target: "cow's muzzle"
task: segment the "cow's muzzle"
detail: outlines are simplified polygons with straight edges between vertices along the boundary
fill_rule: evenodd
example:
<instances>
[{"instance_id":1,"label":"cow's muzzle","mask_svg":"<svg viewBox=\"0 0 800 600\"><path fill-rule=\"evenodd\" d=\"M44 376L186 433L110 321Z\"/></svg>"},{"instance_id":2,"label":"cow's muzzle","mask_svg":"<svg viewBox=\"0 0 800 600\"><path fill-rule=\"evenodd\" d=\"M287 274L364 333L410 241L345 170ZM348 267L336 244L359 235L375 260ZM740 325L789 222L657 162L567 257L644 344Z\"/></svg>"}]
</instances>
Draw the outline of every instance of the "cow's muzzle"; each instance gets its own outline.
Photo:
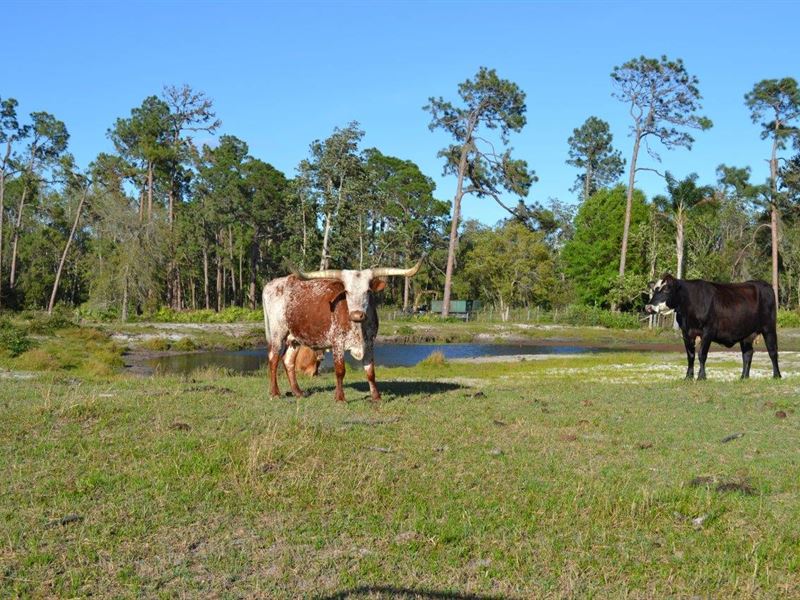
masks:
<instances>
[{"instance_id":1,"label":"cow's muzzle","mask_svg":"<svg viewBox=\"0 0 800 600\"><path fill-rule=\"evenodd\" d=\"M656 310L652 305L648 304L649 305L646 305L644 309L647 314L652 314L656 312Z\"/></svg>"},{"instance_id":2,"label":"cow's muzzle","mask_svg":"<svg viewBox=\"0 0 800 600\"><path fill-rule=\"evenodd\" d=\"M350 311L349 316L352 322L360 322L364 321L365 317L365 313L366 312L358 310L360 311Z\"/></svg>"}]
</instances>

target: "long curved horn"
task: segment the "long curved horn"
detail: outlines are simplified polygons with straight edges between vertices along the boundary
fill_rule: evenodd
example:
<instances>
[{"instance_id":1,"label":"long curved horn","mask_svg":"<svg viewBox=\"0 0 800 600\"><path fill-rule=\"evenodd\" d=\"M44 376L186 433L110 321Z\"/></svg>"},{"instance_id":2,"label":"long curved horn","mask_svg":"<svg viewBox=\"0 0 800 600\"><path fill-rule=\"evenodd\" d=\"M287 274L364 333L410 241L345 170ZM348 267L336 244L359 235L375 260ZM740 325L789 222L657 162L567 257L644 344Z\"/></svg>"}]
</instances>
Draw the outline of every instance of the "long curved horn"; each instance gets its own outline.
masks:
<instances>
[{"instance_id":1,"label":"long curved horn","mask_svg":"<svg viewBox=\"0 0 800 600\"><path fill-rule=\"evenodd\" d=\"M305 280L325 278L341 278L341 270L328 270L309 272L303 272L287 259L288 260L284 260L284 267L297 277Z\"/></svg>"},{"instance_id":2,"label":"long curved horn","mask_svg":"<svg viewBox=\"0 0 800 600\"><path fill-rule=\"evenodd\" d=\"M294 274L299 278L304 280L319 279L341 279L342 274L342 270L325 270L309 272L303 272L297 269Z\"/></svg>"},{"instance_id":3,"label":"long curved horn","mask_svg":"<svg viewBox=\"0 0 800 600\"><path fill-rule=\"evenodd\" d=\"M407 269L399 268L376 268L372 270L373 277L400 276L411 277L415 275L421 267L424 256L412 267Z\"/></svg>"}]
</instances>

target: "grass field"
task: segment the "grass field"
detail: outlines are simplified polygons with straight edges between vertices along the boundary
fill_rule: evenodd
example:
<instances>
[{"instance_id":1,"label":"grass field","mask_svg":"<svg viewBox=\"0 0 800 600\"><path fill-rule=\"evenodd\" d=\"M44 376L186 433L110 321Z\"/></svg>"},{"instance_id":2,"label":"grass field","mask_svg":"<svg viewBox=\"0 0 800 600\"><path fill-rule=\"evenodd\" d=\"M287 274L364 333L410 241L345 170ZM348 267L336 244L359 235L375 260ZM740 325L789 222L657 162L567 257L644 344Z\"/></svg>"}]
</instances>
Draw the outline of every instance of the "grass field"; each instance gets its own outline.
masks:
<instances>
[{"instance_id":1,"label":"grass field","mask_svg":"<svg viewBox=\"0 0 800 600\"><path fill-rule=\"evenodd\" d=\"M800 593L800 490L798 440L800 354L783 353L784 381L771 381L766 353L756 353L753 380L738 382L739 355L712 353L708 382L682 382L683 358L677 353L631 353L548 359L510 364L431 364L377 372L385 402L372 406L360 372L347 373L347 405L335 405L331 376L301 382L314 393L304 400L266 398L266 379L206 371L189 378L137 378L94 373L0 373L0 597L165 597L374 598L685 597L797 597Z\"/></svg>"}]
</instances>

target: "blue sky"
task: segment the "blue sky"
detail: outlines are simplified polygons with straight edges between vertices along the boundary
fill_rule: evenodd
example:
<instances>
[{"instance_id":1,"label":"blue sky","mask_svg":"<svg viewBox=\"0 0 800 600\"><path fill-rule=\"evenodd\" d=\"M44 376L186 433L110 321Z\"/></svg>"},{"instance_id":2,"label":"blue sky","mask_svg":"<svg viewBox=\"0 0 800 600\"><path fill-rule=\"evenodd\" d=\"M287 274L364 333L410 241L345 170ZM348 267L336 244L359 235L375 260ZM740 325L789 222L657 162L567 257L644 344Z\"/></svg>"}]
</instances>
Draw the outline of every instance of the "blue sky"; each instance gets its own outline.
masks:
<instances>
[{"instance_id":1,"label":"blue sky","mask_svg":"<svg viewBox=\"0 0 800 600\"><path fill-rule=\"evenodd\" d=\"M639 55L679 57L699 80L705 112L715 123L713 130L698 133L693 151L663 151L661 166L681 177L695 170L704 182L712 182L719 163L752 167L755 181L766 179L768 148L743 103L743 95L761 78L800 77L800 42L792 29L800 20L800 3L690 2L149 2L27 2L2 3L4 69L0 78L0 97L17 97L22 113L45 109L65 121L71 134L70 148L82 166L112 147L105 134L117 117L125 116L148 95L160 93L164 85L187 83L212 97L224 132L245 139L252 154L292 176L298 161L308 156L308 144L355 119L365 131L364 147L375 146L385 153L414 161L437 182L437 197L451 200L456 182L441 176L441 163L435 153L449 141L444 135L428 131L429 115L420 109L431 95L457 100L457 85L486 65L517 84L527 93L528 125L511 139L517 156L526 159L540 178L527 201L545 201L551 196L570 203L576 170L566 165L568 136L591 114L609 121L616 145L628 159L631 149L626 108L611 97L611 68ZM468 199L464 215L494 224L504 213L490 200ZM640 174L637 184L650 196L663 190L663 181L653 174Z\"/></svg>"}]
</instances>

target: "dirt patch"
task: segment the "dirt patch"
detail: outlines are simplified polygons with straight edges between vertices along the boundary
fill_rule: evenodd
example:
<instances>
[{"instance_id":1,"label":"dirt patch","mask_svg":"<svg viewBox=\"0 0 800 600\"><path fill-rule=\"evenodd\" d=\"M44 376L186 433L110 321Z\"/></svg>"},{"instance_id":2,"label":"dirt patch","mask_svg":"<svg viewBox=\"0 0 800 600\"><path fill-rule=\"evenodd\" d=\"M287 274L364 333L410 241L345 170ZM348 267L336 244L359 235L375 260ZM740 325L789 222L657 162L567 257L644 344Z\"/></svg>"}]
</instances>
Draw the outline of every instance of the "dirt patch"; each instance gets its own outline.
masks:
<instances>
[{"instance_id":1,"label":"dirt patch","mask_svg":"<svg viewBox=\"0 0 800 600\"><path fill-rule=\"evenodd\" d=\"M716 491L721 493L734 492L738 492L749 496L756 495L756 490L748 479L722 480L713 476L699 476L692 479L688 484L692 487L704 487L708 489L712 488Z\"/></svg>"}]
</instances>

